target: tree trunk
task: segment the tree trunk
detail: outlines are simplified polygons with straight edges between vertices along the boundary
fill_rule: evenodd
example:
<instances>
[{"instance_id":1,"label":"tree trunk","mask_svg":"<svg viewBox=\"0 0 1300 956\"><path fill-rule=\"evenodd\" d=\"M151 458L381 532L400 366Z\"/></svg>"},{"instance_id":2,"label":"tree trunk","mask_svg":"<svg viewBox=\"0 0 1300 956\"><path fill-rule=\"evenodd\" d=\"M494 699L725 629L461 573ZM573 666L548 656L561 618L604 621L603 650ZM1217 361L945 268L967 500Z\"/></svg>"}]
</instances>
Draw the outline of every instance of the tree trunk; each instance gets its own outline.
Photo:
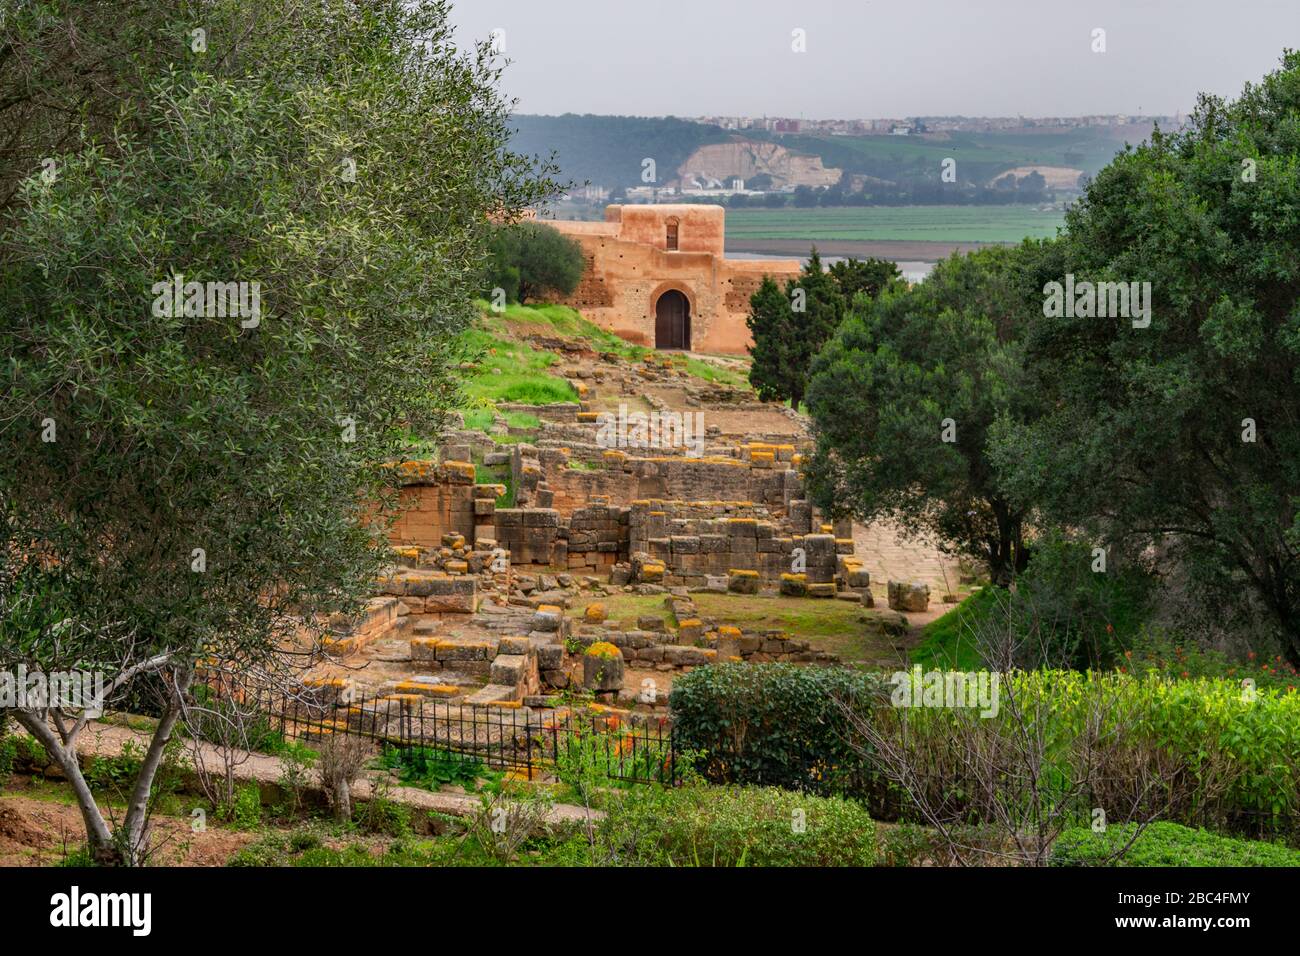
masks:
<instances>
[{"instance_id":1,"label":"tree trunk","mask_svg":"<svg viewBox=\"0 0 1300 956\"><path fill-rule=\"evenodd\" d=\"M335 792L336 800L335 809L336 819L343 823L351 820L352 814L350 784L347 779L340 777L336 782Z\"/></svg>"},{"instance_id":2,"label":"tree trunk","mask_svg":"<svg viewBox=\"0 0 1300 956\"><path fill-rule=\"evenodd\" d=\"M25 710L16 710L14 714L17 722L42 744L47 752L59 765L74 793L86 830L87 840L92 858L101 865L116 865L123 862L120 851L85 779L76 753L75 744L66 745L47 723L43 714Z\"/></svg>"},{"instance_id":3,"label":"tree trunk","mask_svg":"<svg viewBox=\"0 0 1300 956\"><path fill-rule=\"evenodd\" d=\"M14 717L39 742L59 765L74 792L86 829L87 841L92 856L99 865L138 865L144 862L148 848L149 799L155 777L163 761L165 750L180 715L180 699L174 692L166 712L155 731L137 777L122 829L116 834L110 829L84 777L75 747L75 732L64 734L51 728L44 712L17 710ZM180 694L186 693L192 676L187 673L175 686Z\"/></svg>"},{"instance_id":4,"label":"tree trunk","mask_svg":"<svg viewBox=\"0 0 1300 956\"><path fill-rule=\"evenodd\" d=\"M1282 633L1283 652L1286 658L1293 666L1300 667L1300 617L1294 607L1283 598L1269 602L1273 604L1274 612L1278 619ZM1285 594L1285 584L1276 589Z\"/></svg>"}]
</instances>

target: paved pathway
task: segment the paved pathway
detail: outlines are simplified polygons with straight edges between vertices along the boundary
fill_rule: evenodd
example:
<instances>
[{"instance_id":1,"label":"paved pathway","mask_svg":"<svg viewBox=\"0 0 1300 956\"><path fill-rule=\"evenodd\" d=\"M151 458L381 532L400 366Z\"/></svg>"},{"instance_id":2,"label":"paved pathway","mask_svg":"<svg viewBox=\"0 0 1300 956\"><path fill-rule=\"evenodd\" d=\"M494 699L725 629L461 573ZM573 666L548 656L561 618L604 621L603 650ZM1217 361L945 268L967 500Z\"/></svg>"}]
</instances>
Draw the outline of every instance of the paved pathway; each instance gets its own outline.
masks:
<instances>
[{"instance_id":1,"label":"paved pathway","mask_svg":"<svg viewBox=\"0 0 1300 956\"><path fill-rule=\"evenodd\" d=\"M873 594L879 599L883 598L888 580L921 581L930 586L932 607L941 601L944 593L956 593L960 574L957 558L944 555L932 544L918 540L907 540L900 536L898 526L888 521L880 521L867 525L854 524L853 529L856 556L861 558L871 577Z\"/></svg>"},{"instance_id":2,"label":"paved pathway","mask_svg":"<svg viewBox=\"0 0 1300 956\"><path fill-rule=\"evenodd\" d=\"M387 799L420 809L458 816L467 816L482 811L482 802L480 796L454 793L432 792L418 788L394 786L386 794ZM148 746L150 733L112 724L95 722L87 726L78 739L78 751L83 759L90 756L116 756L128 740L135 740L141 751ZM236 780L241 783L255 781L261 784L276 784L282 775L279 758L264 754L238 751L243 761L235 770ZM547 823L570 823L603 818L602 812L567 804L555 804L548 813ZM353 798L363 801L369 800L374 790L370 780L363 776L353 785ZM212 768L220 764L215 746L201 742L207 765ZM312 769L312 784L319 787L319 775Z\"/></svg>"}]
</instances>

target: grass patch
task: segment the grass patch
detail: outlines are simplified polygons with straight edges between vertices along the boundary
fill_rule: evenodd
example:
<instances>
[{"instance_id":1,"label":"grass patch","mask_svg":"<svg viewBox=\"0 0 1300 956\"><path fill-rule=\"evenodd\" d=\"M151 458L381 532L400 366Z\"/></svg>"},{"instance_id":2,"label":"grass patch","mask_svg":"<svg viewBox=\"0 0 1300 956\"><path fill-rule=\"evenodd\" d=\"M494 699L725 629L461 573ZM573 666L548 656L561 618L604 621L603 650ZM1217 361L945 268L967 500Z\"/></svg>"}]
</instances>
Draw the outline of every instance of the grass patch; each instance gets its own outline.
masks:
<instances>
[{"instance_id":1,"label":"grass patch","mask_svg":"<svg viewBox=\"0 0 1300 956\"><path fill-rule=\"evenodd\" d=\"M476 466L476 484L500 484L505 486L505 493L495 501L498 508L511 508L515 506L516 490L511 469L508 464L488 466L480 464Z\"/></svg>"},{"instance_id":2,"label":"grass patch","mask_svg":"<svg viewBox=\"0 0 1300 956\"><path fill-rule=\"evenodd\" d=\"M647 615L659 616L665 618L671 627L677 627L677 622L665 602L666 595L618 594L597 599L587 603L602 603L608 611L608 622L610 626L627 628L635 627L637 617ZM570 609L570 616L581 619L586 606L585 602Z\"/></svg>"},{"instance_id":3,"label":"grass patch","mask_svg":"<svg viewBox=\"0 0 1300 956\"><path fill-rule=\"evenodd\" d=\"M707 594L694 594L696 605L701 615L748 630L778 629L786 631L795 639L810 641L815 649L836 654L845 662L864 662L874 664L896 664L898 656L884 630L879 616L855 602L827 599Z\"/></svg>"},{"instance_id":4,"label":"grass patch","mask_svg":"<svg viewBox=\"0 0 1300 956\"><path fill-rule=\"evenodd\" d=\"M522 412L512 411L506 411L504 416L509 427L514 428L528 430L535 430L540 427L540 418L534 415Z\"/></svg>"},{"instance_id":5,"label":"grass patch","mask_svg":"<svg viewBox=\"0 0 1300 956\"><path fill-rule=\"evenodd\" d=\"M955 608L929 624L923 629L921 642L910 654L911 663L927 668L948 669L963 671L979 670L985 665L972 642L973 635L980 623L1000 607L998 589L987 587L975 592Z\"/></svg>"},{"instance_id":6,"label":"grass patch","mask_svg":"<svg viewBox=\"0 0 1300 956\"><path fill-rule=\"evenodd\" d=\"M737 388L748 388L749 384L747 375L727 367L720 366L695 358L687 358L685 365L686 371L693 376L712 383Z\"/></svg>"},{"instance_id":7,"label":"grass patch","mask_svg":"<svg viewBox=\"0 0 1300 956\"><path fill-rule=\"evenodd\" d=\"M532 348L526 344L499 337L481 327L465 332L466 341L470 348L481 356L478 371L466 382L466 392L472 406L485 403L518 402L529 404L551 404L577 401L577 392L568 382L547 372L559 359L554 354Z\"/></svg>"},{"instance_id":8,"label":"grass patch","mask_svg":"<svg viewBox=\"0 0 1300 956\"><path fill-rule=\"evenodd\" d=\"M720 625L734 625L746 630L784 630L796 639L810 641L816 649L836 654L844 661L894 665L900 662L878 616L856 603L839 600L696 593L691 595L701 617L715 620ZM678 626L664 602L664 595L617 594L603 599L612 627L633 627L640 615L664 616L672 627ZM584 607L573 608L570 615L581 618Z\"/></svg>"},{"instance_id":9,"label":"grass patch","mask_svg":"<svg viewBox=\"0 0 1300 956\"><path fill-rule=\"evenodd\" d=\"M1050 861L1052 866L1099 866L1103 865L1149 867L1169 866L1184 867L1261 867L1300 867L1300 851L1271 843L1233 838L1168 822L1156 822L1146 828L1123 857L1108 864L1104 861L1128 843L1135 828L1134 824L1108 826L1104 832L1097 833L1086 827L1073 828L1062 833L1053 847Z\"/></svg>"},{"instance_id":10,"label":"grass patch","mask_svg":"<svg viewBox=\"0 0 1300 956\"><path fill-rule=\"evenodd\" d=\"M539 331L587 341L595 351L616 354L629 361L641 361L645 355L654 353L653 349L631 343L585 318L576 310L566 306L550 304L524 305L508 305L502 314L489 311L485 302L481 302L487 327L498 333L507 333L511 325L538 326Z\"/></svg>"},{"instance_id":11,"label":"grass patch","mask_svg":"<svg viewBox=\"0 0 1300 956\"><path fill-rule=\"evenodd\" d=\"M479 407L467 410L463 412L464 429L487 432L495 422L495 409L484 407Z\"/></svg>"}]
</instances>

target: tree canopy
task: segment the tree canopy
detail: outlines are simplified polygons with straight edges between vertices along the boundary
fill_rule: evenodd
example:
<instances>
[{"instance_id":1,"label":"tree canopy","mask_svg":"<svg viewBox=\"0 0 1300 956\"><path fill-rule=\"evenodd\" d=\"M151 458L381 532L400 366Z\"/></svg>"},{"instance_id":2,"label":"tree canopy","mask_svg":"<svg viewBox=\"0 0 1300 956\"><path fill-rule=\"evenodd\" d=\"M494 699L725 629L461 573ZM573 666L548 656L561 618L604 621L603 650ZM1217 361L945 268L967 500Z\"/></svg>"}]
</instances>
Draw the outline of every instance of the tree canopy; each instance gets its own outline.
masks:
<instances>
[{"instance_id":1,"label":"tree canopy","mask_svg":"<svg viewBox=\"0 0 1300 956\"><path fill-rule=\"evenodd\" d=\"M875 301L864 295L813 363L806 399L818 442L808 468L810 489L821 506L866 521L889 516L913 534L928 536L987 563L994 579L1003 583L1025 566L1025 507L1013 504L1000 490L988 456L988 433L998 419L1028 420L1038 414L1038 397L1024 386L1021 337L1036 300L1028 278L1043 249L1028 244L1018 249L992 248L942 261L926 281L910 289L896 288Z\"/></svg>"},{"instance_id":2,"label":"tree canopy","mask_svg":"<svg viewBox=\"0 0 1300 956\"><path fill-rule=\"evenodd\" d=\"M901 282L901 276L894 263L883 260L846 260L825 271L815 246L799 277L786 283L784 293L773 279L766 277L751 298L747 324L754 341L749 381L764 401L789 401L796 410L803 401L811 362L841 323L846 310L856 295L877 296Z\"/></svg>"},{"instance_id":3,"label":"tree canopy","mask_svg":"<svg viewBox=\"0 0 1300 956\"><path fill-rule=\"evenodd\" d=\"M579 242L544 223L531 220L497 227L491 241L487 286L490 298L496 288L502 290L507 301L525 303L530 299L569 295L577 288L585 269L585 257Z\"/></svg>"},{"instance_id":4,"label":"tree canopy","mask_svg":"<svg viewBox=\"0 0 1300 956\"><path fill-rule=\"evenodd\" d=\"M1300 663L1300 422L1296 397L1300 374L1300 235L1295 226L1300 197L1300 55L1287 53L1280 68L1232 102L1203 95L1186 129L1123 152L1090 183L1081 202L1068 213L1062 260L1053 279L1150 283L1152 317L1146 328L1126 317L1063 316L1036 320L1027 339L1027 359L1035 387L1047 400L1048 413L1034 421L1007 421L997 430L995 455L1011 493L1040 504L1049 520L1088 528L1100 540L1154 547L1187 570L1206 601L1239 613L1253 603L1273 621L1291 662Z\"/></svg>"},{"instance_id":5,"label":"tree canopy","mask_svg":"<svg viewBox=\"0 0 1300 956\"><path fill-rule=\"evenodd\" d=\"M0 386L5 397L0 419L0 628L0 665L48 671L90 667L124 678L152 672L166 689L161 720L121 831L111 835L92 800L81 802L93 851L104 860L138 860L150 780L197 672L274 675L290 642L309 641L333 612L356 610L384 561L382 511L407 434L432 431L459 401L460 332L470 325L493 215L512 215L554 190L545 170L505 151L508 112L487 47L456 51L444 2L389 0L371 3L216 0L206 3L128 6L116 18L94 3L37 4L3 24L0 104L31 96L33 74L55 85L27 107L8 155L27 158L0 234ZM75 735L85 721L49 724L47 711L17 717L76 776ZM77 67L53 69L74 34L106 79L83 85ZM50 104L84 102L96 123L57 122ZM119 89L132 108L114 110Z\"/></svg>"}]
</instances>

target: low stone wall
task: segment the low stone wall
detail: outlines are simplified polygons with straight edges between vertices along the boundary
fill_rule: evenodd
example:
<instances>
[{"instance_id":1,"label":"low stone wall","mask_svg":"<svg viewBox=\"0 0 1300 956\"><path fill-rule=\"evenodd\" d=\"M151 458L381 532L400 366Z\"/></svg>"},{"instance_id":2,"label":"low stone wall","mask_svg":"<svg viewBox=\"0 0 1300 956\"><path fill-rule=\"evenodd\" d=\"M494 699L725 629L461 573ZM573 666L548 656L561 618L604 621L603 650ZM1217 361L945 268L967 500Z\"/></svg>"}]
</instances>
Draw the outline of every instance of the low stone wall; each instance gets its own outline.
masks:
<instances>
[{"instance_id":1,"label":"low stone wall","mask_svg":"<svg viewBox=\"0 0 1300 956\"><path fill-rule=\"evenodd\" d=\"M549 566L553 564L556 543L559 538L561 524L559 512L551 508L512 508L494 510L494 534L497 546L508 550L512 564L533 564Z\"/></svg>"},{"instance_id":2,"label":"low stone wall","mask_svg":"<svg viewBox=\"0 0 1300 956\"><path fill-rule=\"evenodd\" d=\"M495 502L506 490L499 484L476 484L476 468L471 462L450 460L437 463L426 459L397 463L402 482L399 497L400 512L389 531L389 540L395 547L439 548L447 534L459 534L471 542L479 538L493 538Z\"/></svg>"},{"instance_id":3,"label":"low stone wall","mask_svg":"<svg viewBox=\"0 0 1300 956\"><path fill-rule=\"evenodd\" d=\"M554 546L552 557L553 565L577 573L607 574L615 563L626 559L628 553L629 509L598 502L574 511Z\"/></svg>"},{"instance_id":4,"label":"low stone wall","mask_svg":"<svg viewBox=\"0 0 1300 956\"><path fill-rule=\"evenodd\" d=\"M451 575L433 570L413 568L399 568L378 581L377 590L380 594L397 598L414 614L471 614L477 609L477 578L469 575Z\"/></svg>"}]
</instances>

